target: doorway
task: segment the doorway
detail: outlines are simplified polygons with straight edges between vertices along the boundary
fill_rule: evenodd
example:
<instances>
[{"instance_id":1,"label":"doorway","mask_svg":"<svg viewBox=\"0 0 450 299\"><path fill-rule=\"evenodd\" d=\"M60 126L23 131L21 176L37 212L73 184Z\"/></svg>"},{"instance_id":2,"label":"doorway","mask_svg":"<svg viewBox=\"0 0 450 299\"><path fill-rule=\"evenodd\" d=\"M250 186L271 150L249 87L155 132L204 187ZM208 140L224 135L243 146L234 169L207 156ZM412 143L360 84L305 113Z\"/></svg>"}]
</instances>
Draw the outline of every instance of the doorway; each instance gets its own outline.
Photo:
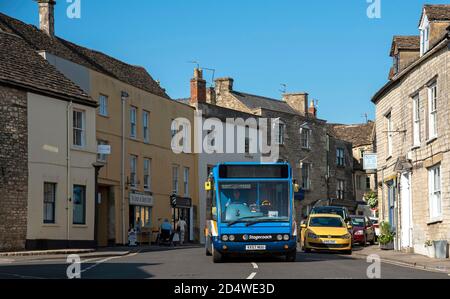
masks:
<instances>
[{"instance_id":1,"label":"doorway","mask_svg":"<svg viewBox=\"0 0 450 299\"><path fill-rule=\"evenodd\" d=\"M114 213L114 200L111 198L110 187L106 186L99 186L98 193L98 202L96 206L98 210L97 235L97 245L100 247L105 247L111 244L115 243Z\"/></svg>"},{"instance_id":2,"label":"doorway","mask_svg":"<svg viewBox=\"0 0 450 299\"><path fill-rule=\"evenodd\" d=\"M401 248L412 248L412 214L411 193L411 186L410 182L411 174L409 173L404 173L401 177L401 221Z\"/></svg>"},{"instance_id":3,"label":"doorway","mask_svg":"<svg viewBox=\"0 0 450 299\"><path fill-rule=\"evenodd\" d=\"M175 218L176 220L180 219L180 217L184 219L187 225L185 233L185 242L188 242L192 240L191 237L192 232L191 225L192 220L191 217L191 208L183 207L178 207L174 209L175 214Z\"/></svg>"}]
</instances>

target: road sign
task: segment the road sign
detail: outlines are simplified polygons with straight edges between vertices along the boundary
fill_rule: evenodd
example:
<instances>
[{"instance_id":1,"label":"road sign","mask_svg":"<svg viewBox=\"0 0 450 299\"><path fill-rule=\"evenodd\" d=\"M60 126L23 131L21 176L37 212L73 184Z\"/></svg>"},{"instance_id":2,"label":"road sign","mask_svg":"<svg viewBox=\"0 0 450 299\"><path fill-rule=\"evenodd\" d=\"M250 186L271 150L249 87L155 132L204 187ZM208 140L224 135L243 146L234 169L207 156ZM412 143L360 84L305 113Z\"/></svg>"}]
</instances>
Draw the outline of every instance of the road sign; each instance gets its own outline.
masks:
<instances>
[{"instance_id":1,"label":"road sign","mask_svg":"<svg viewBox=\"0 0 450 299\"><path fill-rule=\"evenodd\" d=\"M111 154L111 145L98 145L98 148L97 153L100 154L107 155Z\"/></svg>"},{"instance_id":2,"label":"road sign","mask_svg":"<svg viewBox=\"0 0 450 299\"><path fill-rule=\"evenodd\" d=\"M373 153L365 153L363 157L363 169L366 170L376 170L377 168L377 154Z\"/></svg>"}]
</instances>

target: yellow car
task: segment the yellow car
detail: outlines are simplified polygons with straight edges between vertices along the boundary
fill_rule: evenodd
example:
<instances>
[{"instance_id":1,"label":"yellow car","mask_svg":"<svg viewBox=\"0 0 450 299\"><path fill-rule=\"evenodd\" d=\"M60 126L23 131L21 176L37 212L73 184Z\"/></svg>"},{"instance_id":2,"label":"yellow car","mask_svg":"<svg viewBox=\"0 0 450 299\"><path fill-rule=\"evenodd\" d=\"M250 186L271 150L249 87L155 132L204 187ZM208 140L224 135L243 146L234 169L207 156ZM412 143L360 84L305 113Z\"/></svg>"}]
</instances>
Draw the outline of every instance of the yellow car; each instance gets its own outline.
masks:
<instances>
[{"instance_id":1,"label":"yellow car","mask_svg":"<svg viewBox=\"0 0 450 299\"><path fill-rule=\"evenodd\" d=\"M339 215L331 214L315 214L309 216L307 222L301 225L302 230L301 239L301 245L304 251L308 253L312 250L316 250L339 251L351 255L352 251L352 236L349 230L351 230L351 226L348 226Z\"/></svg>"}]
</instances>

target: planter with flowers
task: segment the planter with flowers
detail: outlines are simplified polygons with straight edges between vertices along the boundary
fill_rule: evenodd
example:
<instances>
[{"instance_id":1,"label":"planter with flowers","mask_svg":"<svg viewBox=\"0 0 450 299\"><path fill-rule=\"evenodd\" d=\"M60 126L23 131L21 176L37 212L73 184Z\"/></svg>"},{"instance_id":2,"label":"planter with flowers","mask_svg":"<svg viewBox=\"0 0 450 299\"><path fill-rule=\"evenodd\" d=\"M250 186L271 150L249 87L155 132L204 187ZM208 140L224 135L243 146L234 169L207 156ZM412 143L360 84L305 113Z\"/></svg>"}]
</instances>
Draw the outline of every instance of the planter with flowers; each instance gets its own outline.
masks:
<instances>
[{"instance_id":1,"label":"planter with flowers","mask_svg":"<svg viewBox=\"0 0 450 299\"><path fill-rule=\"evenodd\" d=\"M393 232L389 223L385 222L381 222L380 225L380 235L378 239L380 245L380 249L385 250L393 250L394 248L394 242L395 232Z\"/></svg>"}]
</instances>

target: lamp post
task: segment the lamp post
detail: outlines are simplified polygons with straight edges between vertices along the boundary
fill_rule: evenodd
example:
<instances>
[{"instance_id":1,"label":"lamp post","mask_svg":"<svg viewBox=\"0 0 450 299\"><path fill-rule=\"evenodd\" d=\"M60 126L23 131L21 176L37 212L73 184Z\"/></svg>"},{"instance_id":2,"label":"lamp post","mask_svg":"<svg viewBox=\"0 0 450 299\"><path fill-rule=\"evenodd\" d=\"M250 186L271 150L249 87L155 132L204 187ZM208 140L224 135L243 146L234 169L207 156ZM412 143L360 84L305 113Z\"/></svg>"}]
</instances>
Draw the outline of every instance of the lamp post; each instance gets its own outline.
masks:
<instances>
[{"instance_id":1,"label":"lamp post","mask_svg":"<svg viewBox=\"0 0 450 299\"><path fill-rule=\"evenodd\" d=\"M105 164L100 162L96 162L91 165L94 167L95 171L95 212L94 231L94 238L95 246L98 246L98 231L97 233L98 227L98 203L99 205L98 198L98 179L101 168L105 166Z\"/></svg>"}]
</instances>

